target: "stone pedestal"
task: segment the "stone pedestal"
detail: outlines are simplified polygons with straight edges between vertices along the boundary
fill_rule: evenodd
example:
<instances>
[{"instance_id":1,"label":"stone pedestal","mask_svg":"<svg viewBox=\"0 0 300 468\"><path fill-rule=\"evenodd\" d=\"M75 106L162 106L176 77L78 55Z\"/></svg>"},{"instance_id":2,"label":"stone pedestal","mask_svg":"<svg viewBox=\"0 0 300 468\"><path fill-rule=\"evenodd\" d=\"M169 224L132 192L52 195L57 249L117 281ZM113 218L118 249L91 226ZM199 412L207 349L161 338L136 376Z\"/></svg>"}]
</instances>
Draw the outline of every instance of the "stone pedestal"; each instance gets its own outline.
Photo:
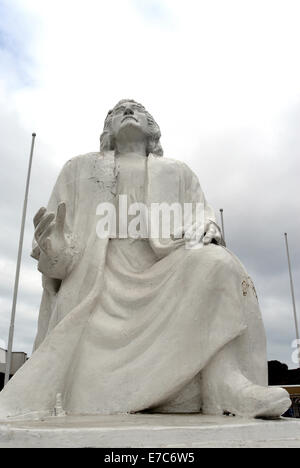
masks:
<instances>
[{"instance_id":1,"label":"stone pedestal","mask_svg":"<svg viewBox=\"0 0 300 468\"><path fill-rule=\"evenodd\" d=\"M92 447L99 448L103 447L108 448L179 448L232 447L236 448L261 447L295 447L300 448L300 420L284 419L273 421L253 420L231 417L218 417L198 415L159 415L137 414L139 415L101 416L72 416L48 418L42 421L13 421L0 423L0 448L18 448L22 447L35 448L83 448Z\"/></svg>"}]
</instances>

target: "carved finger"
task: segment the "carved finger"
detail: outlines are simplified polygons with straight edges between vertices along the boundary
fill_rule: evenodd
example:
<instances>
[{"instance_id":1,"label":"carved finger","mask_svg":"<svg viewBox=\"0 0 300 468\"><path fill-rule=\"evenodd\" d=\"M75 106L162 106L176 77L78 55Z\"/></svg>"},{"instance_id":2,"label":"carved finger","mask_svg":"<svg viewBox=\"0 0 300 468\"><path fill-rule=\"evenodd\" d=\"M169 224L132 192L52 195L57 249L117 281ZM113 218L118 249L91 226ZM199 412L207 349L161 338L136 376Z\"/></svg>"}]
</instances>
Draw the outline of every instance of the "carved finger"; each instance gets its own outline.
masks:
<instances>
[{"instance_id":1,"label":"carved finger","mask_svg":"<svg viewBox=\"0 0 300 468\"><path fill-rule=\"evenodd\" d=\"M222 238L221 232L218 230L216 230L216 234L215 234L214 238L217 242L221 242Z\"/></svg>"},{"instance_id":2,"label":"carved finger","mask_svg":"<svg viewBox=\"0 0 300 468\"><path fill-rule=\"evenodd\" d=\"M203 225L201 226L197 229L196 236L197 234L197 239L201 240L202 241L204 237L205 233L204 227Z\"/></svg>"},{"instance_id":3,"label":"carved finger","mask_svg":"<svg viewBox=\"0 0 300 468\"><path fill-rule=\"evenodd\" d=\"M35 229L38 225L45 214L47 210L43 207L39 209L39 210L34 217L33 221Z\"/></svg>"},{"instance_id":4,"label":"carved finger","mask_svg":"<svg viewBox=\"0 0 300 468\"><path fill-rule=\"evenodd\" d=\"M214 224L210 224L208 228L207 234L215 235L217 230L215 225Z\"/></svg>"},{"instance_id":5,"label":"carved finger","mask_svg":"<svg viewBox=\"0 0 300 468\"><path fill-rule=\"evenodd\" d=\"M53 254L52 253L52 246L51 239L49 238L47 238L45 242L45 252L49 255Z\"/></svg>"},{"instance_id":6,"label":"carved finger","mask_svg":"<svg viewBox=\"0 0 300 468\"><path fill-rule=\"evenodd\" d=\"M184 233L184 238L189 241L190 240L193 238L194 234L194 226L196 225L193 225L187 229Z\"/></svg>"},{"instance_id":7,"label":"carved finger","mask_svg":"<svg viewBox=\"0 0 300 468\"><path fill-rule=\"evenodd\" d=\"M203 240L204 245L208 245L209 244L212 242L213 236L209 235L206 235Z\"/></svg>"},{"instance_id":8,"label":"carved finger","mask_svg":"<svg viewBox=\"0 0 300 468\"><path fill-rule=\"evenodd\" d=\"M51 223L41 234L39 237L39 244L42 245L43 245L46 239L50 237L51 233L53 232L54 224L55 223Z\"/></svg>"},{"instance_id":9,"label":"carved finger","mask_svg":"<svg viewBox=\"0 0 300 468\"><path fill-rule=\"evenodd\" d=\"M35 245L32 250L31 255L31 257L38 261L40 257L41 251L40 247L38 246L40 245Z\"/></svg>"},{"instance_id":10,"label":"carved finger","mask_svg":"<svg viewBox=\"0 0 300 468\"><path fill-rule=\"evenodd\" d=\"M203 228L198 229L193 232L191 237L190 240L192 242L196 243L200 243L203 239L203 234L204 236L203 229Z\"/></svg>"},{"instance_id":11,"label":"carved finger","mask_svg":"<svg viewBox=\"0 0 300 468\"><path fill-rule=\"evenodd\" d=\"M55 217L54 213L49 213L51 214L46 215L40 222L38 226L35 231L35 237L38 242L39 237L43 232L50 224L54 219Z\"/></svg>"},{"instance_id":12,"label":"carved finger","mask_svg":"<svg viewBox=\"0 0 300 468\"><path fill-rule=\"evenodd\" d=\"M61 231L65 230L64 229L65 222L66 216L66 204L63 202L59 204L57 211L56 222L57 228Z\"/></svg>"}]
</instances>

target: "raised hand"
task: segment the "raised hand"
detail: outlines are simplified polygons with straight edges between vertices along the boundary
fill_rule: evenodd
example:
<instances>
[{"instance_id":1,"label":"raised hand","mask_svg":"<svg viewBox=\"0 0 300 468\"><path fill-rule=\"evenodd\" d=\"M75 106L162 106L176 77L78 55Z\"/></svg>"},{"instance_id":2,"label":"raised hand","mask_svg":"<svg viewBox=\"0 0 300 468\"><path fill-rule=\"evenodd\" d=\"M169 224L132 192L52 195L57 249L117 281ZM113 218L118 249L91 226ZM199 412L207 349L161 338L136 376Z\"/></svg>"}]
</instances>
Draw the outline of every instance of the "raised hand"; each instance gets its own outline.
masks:
<instances>
[{"instance_id":1,"label":"raised hand","mask_svg":"<svg viewBox=\"0 0 300 468\"><path fill-rule=\"evenodd\" d=\"M36 215L34 219L35 233L35 238L41 250L50 257L55 257L61 253L64 249L68 247L68 242L65 231L66 209L66 203L60 203L58 207L56 217L54 213L48 213L45 208L41 208Z\"/></svg>"},{"instance_id":2,"label":"raised hand","mask_svg":"<svg viewBox=\"0 0 300 468\"><path fill-rule=\"evenodd\" d=\"M71 233L67 232L66 225L66 204L63 202L59 204L56 214L47 212L46 208L41 208L34 218L35 234L35 239L39 247L40 251L38 268L46 277L61 280L65 279L72 267L73 262L76 258L77 253L74 237Z\"/></svg>"}]
</instances>

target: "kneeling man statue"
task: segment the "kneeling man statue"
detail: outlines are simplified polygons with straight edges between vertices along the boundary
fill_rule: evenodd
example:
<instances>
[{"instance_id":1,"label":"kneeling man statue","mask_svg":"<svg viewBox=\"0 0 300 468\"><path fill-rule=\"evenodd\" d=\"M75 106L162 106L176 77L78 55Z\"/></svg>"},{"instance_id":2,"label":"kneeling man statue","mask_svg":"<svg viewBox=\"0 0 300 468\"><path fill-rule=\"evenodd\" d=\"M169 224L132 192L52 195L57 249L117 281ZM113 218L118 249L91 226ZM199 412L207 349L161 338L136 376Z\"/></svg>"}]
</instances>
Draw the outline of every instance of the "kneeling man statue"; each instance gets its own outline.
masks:
<instances>
[{"instance_id":1,"label":"kneeling man statue","mask_svg":"<svg viewBox=\"0 0 300 468\"><path fill-rule=\"evenodd\" d=\"M32 255L38 262L38 268L43 276L43 293L34 352L31 358L19 371L0 394L0 418L38 415L42 417L55 414L58 407L63 414L87 415L135 413L145 411L160 413L199 413L217 415L229 413L244 417L278 418L290 407L290 400L286 390L268 387L265 333L254 285L241 263L226 247L213 210L207 203L196 176L184 163L163 157L159 126L142 105L132 100L122 100L108 113L102 135L100 152L81 155L67 162L59 176L47 208L41 208L35 217L35 238Z\"/></svg>"}]
</instances>

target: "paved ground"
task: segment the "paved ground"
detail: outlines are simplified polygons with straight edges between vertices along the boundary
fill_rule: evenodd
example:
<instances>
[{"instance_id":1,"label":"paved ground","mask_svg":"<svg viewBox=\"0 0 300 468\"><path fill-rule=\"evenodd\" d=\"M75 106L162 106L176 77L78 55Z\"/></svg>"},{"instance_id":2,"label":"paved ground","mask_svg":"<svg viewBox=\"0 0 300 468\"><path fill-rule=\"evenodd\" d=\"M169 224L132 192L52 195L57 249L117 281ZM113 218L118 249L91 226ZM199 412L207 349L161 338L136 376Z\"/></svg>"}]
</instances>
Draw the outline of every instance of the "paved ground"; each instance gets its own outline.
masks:
<instances>
[{"instance_id":1,"label":"paved ground","mask_svg":"<svg viewBox=\"0 0 300 468\"><path fill-rule=\"evenodd\" d=\"M300 420L283 419L276 421L250 420L231 417L217 417L198 415L157 415L137 414L139 415L109 416L69 416L62 418L48 418L42 421L22 421L0 422L0 448L25 447L32 448L71 447L105 447L110 448L123 447L138 448L142 447L165 448L233 447L294 447L300 448Z\"/></svg>"}]
</instances>

